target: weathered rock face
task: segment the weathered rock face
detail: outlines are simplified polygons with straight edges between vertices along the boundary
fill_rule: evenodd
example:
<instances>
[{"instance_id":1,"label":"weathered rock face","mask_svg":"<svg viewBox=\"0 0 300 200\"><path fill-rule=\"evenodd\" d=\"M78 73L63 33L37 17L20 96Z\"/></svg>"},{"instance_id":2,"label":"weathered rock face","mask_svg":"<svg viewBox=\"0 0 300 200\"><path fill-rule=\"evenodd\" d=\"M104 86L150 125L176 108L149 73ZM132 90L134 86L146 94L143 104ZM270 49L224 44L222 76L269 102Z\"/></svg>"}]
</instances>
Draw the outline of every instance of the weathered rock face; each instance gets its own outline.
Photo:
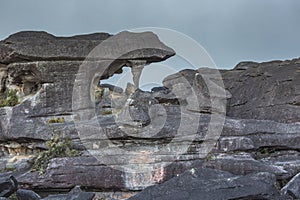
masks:
<instances>
[{"instance_id":1,"label":"weathered rock face","mask_svg":"<svg viewBox=\"0 0 300 200\"><path fill-rule=\"evenodd\" d=\"M262 63L241 63L236 66L234 70L228 71L223 73L225 87L231 92L232 96L228 104L227 115L236 118L259 119L264 119L282 122L299 122L300 120L299 110L300 94L300 75L299 71L300 59L296 59L289 61L277 61Z\"/></svg>"},{"instance_id":2,"label":"weathered rock face","mask_svg":"<svg viewBox=\"0 0 300 200\"><path fill-rule=\"evenodd\" d=\"M240 63L232 70L222 70L223 83L231 98L228 99L227 108L226 112L228 117L243 119L249 119L270 120L280 122L299 122L299 99L300 75L299 71L300 63L300 59L295 59L290 61L275 61L263 63L245 62ZM193 80L198 71L196 70L185 70L165 78L163 86L170 87L174 84L182 81L182 77L187 80ZM205 92L205 88L201 90Z\"/></svg>"},{"instance_id":3,"label":"weathered rock face","mask_svg":"<svg viewBox=\"0 0 300 200\"><path fill-rule=\"evenodd\" d=\"M125 183L125 176L123 172L113 169L104 165L93 157L89 156L86 157L82 156L83 157L69 158L57 158L52 160L48 167L47 171L42 175L38 172L34 172L28 175L22 176L18 179L19 183L28 188L42 189L46 191L48 187L48 189L52 189L57 190L62 189L69 189L74 187L80 184L85 187L91 189L97 188L95 189L111 190L116 189L120 190L126 188Z\"/></svg>"},{"instance_id":4,"label":"weathered rock face","mask_svg":"<svg viewBox=\"0 0 300 200\"><path fill-rule=\"evenodd\" d=\"M165 166L163 162L167 162L171 159L162 154L156 154L154 163L159 170L155 173L148 175L142 172L134 174L125 173L119 174L115 172L107 171L97 161L88 162L84 156L75 159L71 158L52 160L45 174L41 177L37 173L24 176L19 179L21 183L30 187L42 189L51 188L68 188L78 184L77 180L82 184L91 188L100 188L108 190L115 187L121 190L136 190L151 184L167 180L193 167L204 167L224 170L237 175L247 175L252 173L267 172L275 174L278 184L293 177L300 170L299 147L300 127L298 123L281 123L268 120L242 119L234 119L226 118L221 136L212 154L208 156L203 160L198 160L201 153L201 144L204 140L207 123L210 119L209 114L204 114L199 110L201 114L201 120L199 124L198 133L187 154L178 156L179 162L175 162L169 166ZM156 145L167 143L177 134L176 130L180 120L180 102L184 102L184 99L179 99L166 88L161 88L153 93L138 91L131 97L133 101L131 105L133 110L139 110L139 106L144 106L149 105L146 103L141 105L134 103L140 98L156 104L163 104L168 114L167 115L169 119L164 125L163 129L151 138L150 142L146 134L138 134L132 142L127 141L130 137L124 133L114 119L114 115L110 114L101 117L97 120L105 130L106 136L100 139L104 141L107 136L117 144L126 142L126 148L129 151L135 148L136 144L149 146L151 142L156 142ZM144 121L136 120L137 124L131 123L127 130L142 128ZM111 151L109 155L117 157L111 160L116 164L122 164L122 157ZM89 170L82 176L81 169L86 164L85 170L89 168L88 166L93 166L93 170ZM110 175L111 178L107 185L103 185L101 180L105 180ZM99 140L99 136L88 138L92 141ZM112 107L108 108L113 112L115 108L113 104L107 103ZM96 179L90 178L95 176L90 172L98 174ZM133 119L136 113L142 114L148 112L134 112ZM62 174L66 178L60 182ZM116 180L111 177L111 173L115 175ZM52 182L45 182L45 180L52 180ZM142 176L146 179L137 179ZM135 100L135 96L140 97ZM127 123L123 119L122 123ZM159 124L153 126L157 128ZM79 179L73 177L83 177ZM145 163L150 161L143 160ZM82 180L90 180L87 182Z\"/></svg>"},{"instance_id":5,"label":"weathered rock face","mask_svg":"<svg viewBox=\"0 0 300 200\"><path fill-rule=\"evenodd\" d=\"M5 171L14 171L21 188L45 192L68 191L79 185L88 190L103 191L102 197L114 197L117 190L121 193L116 199L124 199L149 186L168 181L156 188L150 188L132 199L162 198L169 199L167 192L158 197L156 191L166 191L172 187L172 198L195 199L200 195L209 200L212 194L224 199L280 199L279 190L291 179L300 172L300 138L299 75L300 59L263 63L243 62L233 69L220 71L213 69L184 70L165 78L162 87L154 88L150 93L137 89L140 72L146 64L162 61L174 55L174 51L160 42L157 36L152 33L135 33L123 32L114 36L107 34L96 34L64 38L55 36L42 32L20 32L0 42L0 93L16 89L20 104L10 107L0 108L0 170ZM74 157L53 158L42 172L31 172L30 168L35 157L50 149L45 142L58 136L71 139L75 149L81 151L80 156ZM131 66L135 85L128 84L126 90L105 84L100 84L101 80L121 72L123 65ZM299 195L295 191L296 185L291 183L282 189L282 197ZM84 96L77 95L74 85L85 88ZM86 70L91 66L102 71L90 74ZM80 99L88 96L89 104L84 104ZM195 169L176 178L175 176L193 168ZM88 112L93 113L92 117L84 117ZM55 198L69 198L67 194ZM177 181L183 182L180 188ZM277 190L273 187L276 181ZM74 98L78 105L74 106Z\"/></svg>"},{"instance_id":6,"label":"weathered rock face","mask_svg":"<svg viewBox=\"0 0 300 200\"><path fill-rule=\"evenodd\" d=\"M79 142L78 133L74 125L75 118L72 108L72 99L73 85L79 69L83 62L87 65L97 63L101 67L110 63L110 67L104 71L100 77L96 77L96 82L92 89L98 88L100 79L107 78L120 71L124 65L132 67L135 78L135 83L138 83L139 74L143 66L152 62L162 61L174 55L174 51L160 42L157 36L150 32L142 33L135 33L123 32L115 36L113 40L107 40L112 35L106 34L95 34L65 38L53 36L43 32L22 32L13 35L0 43L0 80L1 92L9 90L17 90L20 104L16 106L0 108L1 116L0 127L1 155L3 162L2 170L29 170L32 157L47 149L44 142L58 135L72 139L79 149L85 148ZM50 185L45 186L45 177L38 181L41 176L38 172L30 173L26 176L19 179L25 188L40 188L45 190L52 189L70 189L85 178L86 182L80 185L91 188L101 189L126 188L122 173L104 166L91 157L83 156L74 160L66 158L64 163L70 166L67 170L71 173L62 177L58 174L57 181L50 181L56 175L50 175L49 181ZM92 175L84 173L82 179L78 177L78 173L82 173L82 166L83 162L92 167L91 172L96 172ZM112 175L116 177L115 181L99 179L95 183L95 178L99 176L99 172L106 179ZM97 47L100 43L104 46L99 54ZM121 49L125 52L117 52L113 49ZM65 179L60 186L56 183ZM66 169L63 165L62 172L63 175ZM94 54L87 55L94 49ZM70 170L71 165L75 170ZM35 179L35 184L30 183ZM137 66L138 70L134 70Z\"/></svg>"},{"instance_id":7,"label":"weathered rock face","mask_svg":"<svg viewBox=\"0 0 300 200\"><path fill-rule=\"evenodd\" d=\"M201 169L192 168L192 169L164 183L157 186L147 188L137 195L128 199L133 200L150 200L154 199L167 200L171 199L178 200L183 199L196 200L200 198L204 200L209 200L213 199L217 200L226 199L267 199L271 200L282 199L274 186L275 178L271 173L260 173L243 176L235 176L229 173L216 170L206 169ZM242 186L242 188L238 187Z\"/></svg>"}]
</instances>

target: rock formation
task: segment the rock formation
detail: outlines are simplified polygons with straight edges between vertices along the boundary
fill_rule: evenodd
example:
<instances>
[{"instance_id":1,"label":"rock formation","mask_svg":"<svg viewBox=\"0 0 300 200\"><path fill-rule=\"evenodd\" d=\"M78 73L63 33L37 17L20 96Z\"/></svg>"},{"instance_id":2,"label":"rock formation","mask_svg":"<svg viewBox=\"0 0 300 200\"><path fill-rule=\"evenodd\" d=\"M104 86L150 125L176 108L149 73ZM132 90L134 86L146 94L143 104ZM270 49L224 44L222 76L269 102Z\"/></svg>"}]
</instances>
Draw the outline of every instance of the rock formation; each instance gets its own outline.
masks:
<instances>
[{"instance_id":1,"label":"rock formation","mask_svg":"<svg viewBox=\"0 0 300 200\"><path fill-rule=\"evenodd\" d=\"M230 199L272 199L276 200L281 198L275 187L275 179L274 175L264 172L246 175L247 176L235 176L229 173L223 171L201 168L196 169L192 168L192 169L170 180L155 187L149 187L137 195L128 199L133 200L138 200L142 199L147 200L157 199L164 200L174 199L178 200L183 199L195 200L199 199L208 200L215 199L213 200ZM238 188L242 185L243 189Z\"/></svg>"},{"instance_id":2,"label":"rock formation","mask_svg":"<svg viewBox=\"0 0 300 200\"><path fill-rule=\"evenodd\" d=\"M0 165L1 177L15 176L19 184L19 193L27 189L32 190L44 197L51 193L68 192L79 184L84 191L63 194L62 199L71 194L93 196L89 191L98 191L97 198L118 199L158 199L198 199L199 194L204 199L299 199L300 147L300 59L267 62L263 63L243 62L231 70L221 70L201 68L197 70L184 70L164 78L163 87L153 88L150 93L138 89L139 77L144 66L153 62L160 62L174 55L174 51L163 44L155 34L149 32L141 33L122 32L114 36L104 33L70 37L56 37L44 32L19 32L0 42L0 94L5 106L0 108ZM122 66L131 66L135 85L129 84L125 91L121 88L106 84L101 84L101 80L122 72ZM18 105L11 105L6 102L13 98L18 98ZM0 183L8 187L10 183L4 178ZM17 91L8 95L7 91ZM49 196L45 199L58 198Z\"/></svg>"}]
</instances>

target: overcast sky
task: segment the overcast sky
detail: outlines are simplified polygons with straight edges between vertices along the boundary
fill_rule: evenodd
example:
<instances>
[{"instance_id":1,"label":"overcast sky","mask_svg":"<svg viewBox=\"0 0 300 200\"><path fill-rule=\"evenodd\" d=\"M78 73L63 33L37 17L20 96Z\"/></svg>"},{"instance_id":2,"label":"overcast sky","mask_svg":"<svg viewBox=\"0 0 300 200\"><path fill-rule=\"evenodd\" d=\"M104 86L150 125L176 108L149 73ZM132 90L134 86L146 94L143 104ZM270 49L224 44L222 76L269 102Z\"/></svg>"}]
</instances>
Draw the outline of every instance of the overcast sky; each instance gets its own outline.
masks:
<instances>
[{"instance_id":1,"label":"overcast sky","mask_svg":"<svg viewBox=\"0 0 300 200\"><path fill-rule=\"evenodd\" d=\"M200 43L208 52L219 68L232 68L239 62L244 60L265 61L276 59L287 59L300 57L300 0L294 0L184 0L79 0L0 0L0 38L4 39L9 35L21 30L43 30L53 34L63 36L86 33L101 32L117 33L122 30L143 27L162 27L177 30L191 37Z\"/></svg>"}]
</instances>

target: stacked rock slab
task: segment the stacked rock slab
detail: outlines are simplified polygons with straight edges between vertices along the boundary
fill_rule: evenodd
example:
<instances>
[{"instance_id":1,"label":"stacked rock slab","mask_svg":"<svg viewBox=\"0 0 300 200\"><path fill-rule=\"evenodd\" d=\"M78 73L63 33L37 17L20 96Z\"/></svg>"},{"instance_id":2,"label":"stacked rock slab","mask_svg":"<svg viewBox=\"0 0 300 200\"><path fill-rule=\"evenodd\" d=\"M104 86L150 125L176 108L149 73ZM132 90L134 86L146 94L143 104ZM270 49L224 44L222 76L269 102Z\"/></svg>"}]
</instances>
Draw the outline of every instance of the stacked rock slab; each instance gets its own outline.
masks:
<instances>
[{"instance_id":1,"label":"stacked rock slab","mask_svg":"<svg viewBox=\"0 0 300 200\"><path fill-rule=\"evenodd\" d=\"M157 190L167 191L170 187L176 192L176 182L181 181L186 190L182 192L182 198L202 196L225 190L229 198L241 199L251 197L270 199L281 198L279 192L282 187L282 198L297 196L294 182L285 184L300 172L300 106L300 59L285 61L275 61L263 63L245 62L239 64L232 70L218 70L201 68L197 70L184 70L165 78L163 82L163 87L155 88L150 92L132 89L114 91L114 87L102 88L98 82L120 72L124 65L141 69L144 65L165 60L175 54L173 50L161 43L154 33L135 33L123 32L113 36L105 33L70 37L56 37L44 32L20 32L0 42L0 82L1 92L16 88L21 102L17 106L0 108L0 149L1 161L0 166L4 171L16 167L20 187L42 192L49 191L68 191L78 185L92 191L104 191L109 197L114 192L127 193L119 195L127 197L151 185L169 181L155 189L148 189L133 199L151 199ZM78 150L83 151L79 157L53 158L43 173L26 171L30 169L30 164L23 162L11 163L12 158L17 161L23 156L30 160L45 149L45 142L55 137L55 135L70 138ZM86 88L98 89L94 96L96 107L99 111L88 121L81 121L73 104L75 83ZM181 126L187 136L195 135L185 154L179 154L174 148L168 152L158 151L160 147L169 144L176 136L182 120L182 113L199 117L197 129L191 133L189 126ZM214 142L210 152L203 152L208 126L212 116L219 116L224 119L221 135ZM134 174L111 166L125 164L124 155L118 154L118 149L132 151L144 149L140 154L126 157L129 165L146 166L151 173L136 169ZM92 80L77 79L78 75L84 77L85 71L82 67L93 63L108 67ZM87 133L83 138L78 127L94 127L100 125L105 134L97 135ZM144 49L128 52L117 57L119 49L127 49L149 45L154 44L152 49ZM106 153L111 156L109 160L98 159L103 149L110 145L116 145L116 149L111 148ZM204 186L205 190L195 188L195 194L188 191L194 189L194 184ZM236 188L246 184L249 190L242 192ZM186 98L195 92L194 100L188 102ZM215 92L211 93L208 83L215 85ZM207 178L209 182L204 183L201 177ZM153 158L149 152L158 152ZM184 143L180 139L176 147ZM132 118L128 122L128 112ZM193 170L181 175L185 170ZM105 49L96 49L100 45ZM48 123L52 120L60 123ZM211 167L216 170L206 170ZM192 176L193 182L188 182Z\"/></svg>"},{"instance_id":2,"label":"stacked rock slab","mask_svg":"<svg viewBox=\"0 0 300 200\"><path fill-rule=\"evenodd\" d=\"M282 199L274 186L275 180L274 175L267 173L258 173L245 176L235 176L229 173L223 171L208 169L192 169L164 183L154 187L147 188L139 194L129 199L132 200L138 200L142 199L146 200L159 199L163 200L176 199L188 199L195 200L200 198L204 200L208 200L215 199L213 200L234 199L272 199L277 200ZM237 185L243 185L243 189L238 188Z\"/></svg>"}]
</instances>

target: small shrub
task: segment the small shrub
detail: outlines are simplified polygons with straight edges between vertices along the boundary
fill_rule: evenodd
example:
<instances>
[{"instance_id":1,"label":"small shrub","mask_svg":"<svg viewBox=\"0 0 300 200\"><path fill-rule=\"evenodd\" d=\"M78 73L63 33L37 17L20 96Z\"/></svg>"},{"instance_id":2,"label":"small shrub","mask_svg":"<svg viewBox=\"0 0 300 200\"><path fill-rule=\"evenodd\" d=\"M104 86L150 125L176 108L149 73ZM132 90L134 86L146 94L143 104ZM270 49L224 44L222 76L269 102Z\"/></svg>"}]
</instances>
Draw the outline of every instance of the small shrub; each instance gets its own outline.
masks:
<instances>
[{"instance_id":1,"label":"small shrub","mask_svg":"<svg viewBox=\"0 0 300 200\"><path fill-rule=\"evenodd\" d=\"M274 154L275 150L271 148L265 147L261 147L263 148L258 149L258 153L262 156L266 156L264 157L270 156L273 152Z\"/></svg>"},{"instance_id":2,"label":"small shrub","mask_svg":"<svg viewBox=\"0 0 300 200\"><path fill-rule=\"evenodd\" d=\"M64 117L60 117L62 118L52 118L47 121L48 124L57 123L64 123L65 121Z\"/></svg>"},{"instance_id":3,"label":"small shrub","mask_svg":"<svg viewBox=\"0 0 300 200\"><path fill-rule=\"evenodd\" d=\"M38 171L42 174L47 167L51 159L55 158L68 157L75 157L80 155L80 153L78 150L74 149L73 145L70 139L62 139L58 136L55 137L55 138L51 140L46 142L46 144L48 148L46 151L41 152L39 156L36 158L31 170L32 171Z\"/></svg>"},{"instance_id":4,"label":"small shrub","mask_svg":"<svg viewBox=\"0 0 300 200\"><path fill-rule=\"evenodd\" d=\"M17 90L7 90L2 94L0 94L0 107L4 107L9 106L11 107L16 105L19 104L19 99L17 95Z\"/></svg>"},{"instance_id":5,"label":"small shrub","mask_svg":"<svg viewBox=\"0 0 300 200\"><path fill-rule=\"evenodd\" d=\"M14 193L8 197L8 200L18 200L16 193Z\"/></svg>"},{"instance_id":6,"label":"small shrub","mask_svg":"<svg viewBox=\"0 0 300 200\"><path fill-rule=\"evenodd\" d=\"M212 153L210 153L212 152L208 153L205 159L207 161L209 161L216 160L216 156Z\"/></svg>"}]
</instances>

